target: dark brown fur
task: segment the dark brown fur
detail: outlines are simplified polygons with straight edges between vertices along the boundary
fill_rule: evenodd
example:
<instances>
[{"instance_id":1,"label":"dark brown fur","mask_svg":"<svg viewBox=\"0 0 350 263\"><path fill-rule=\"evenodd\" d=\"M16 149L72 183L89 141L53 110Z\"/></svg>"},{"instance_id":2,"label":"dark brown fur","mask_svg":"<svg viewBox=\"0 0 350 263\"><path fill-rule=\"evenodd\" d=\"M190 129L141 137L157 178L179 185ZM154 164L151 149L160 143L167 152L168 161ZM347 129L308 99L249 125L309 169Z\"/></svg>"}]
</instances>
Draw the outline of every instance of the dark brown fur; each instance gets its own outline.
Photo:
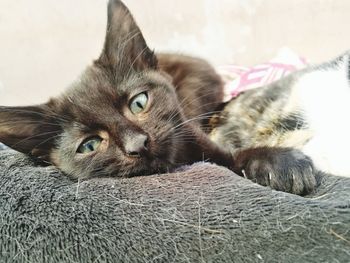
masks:
<instances>
[{"instance_id":1,"label":"dark brown fur","mask_svg":"<svg viewBox=\"0 0 350 263\"><path fill-rule=\"evenodd\" d=\"M206 121L220 103L222 97L221 80L209 64L202 60L184 56L163 54L155 55L148 47L139 29L127 8L119 0L110 0L108 8L108 19L106 39L102 54L65 93L43 105L24 107L0 107L0 141L17 150L57 166L66 173L75 178L84 178L100 176L133 176L164 172L182 164L190 164L197 161L207 160L227 167L242 175L245 171L250 173L248 177L264 185L270 185L277 189L297 193L303 193L312 190L314 185L312 181L293 180L298 183L284 184L294 176L302 178L312 167L312 163L305 159L301 153L291 149L267 148L248 149L232 155L224 146L220 148L207 137L203 130ZM98 136L103 141L97 150L86 155L76 151L83 141L92 136ZM132 114L129 104L132 98L141 93L146 93L149 100L145 110L138 114ZM276 171L282 173L274 178L278 183L267 182L265 177ZM142 145L135 151L130 150L140 141ZM288 163L284 162L288 157L292 158ZM291 168L294 171L292 175L288 172Z\"/></svg>"},{"instance_id":2,"label":"dark brown fur","mask_svg":"<svg viewBox=\"0 0 350 263\"><path fill-rule=\"evenodd\" d=\"M54 164L73 177L82 178L93 176L129 176L162 172L179 165L208 159L229 166L232 158L221 150L207 138L195 123L203 123L207 113L213 111L222 99L221 80L209 64L202 60L185 56L161 54L157 57L147 46L140 31L126 7L119 1L110 1L109 6L107 32L104 49L99 59L83 73L79 81L72 85L62 96L53 99L43 105L27 107L2 107L0 113L2 123L0 131L0 140L15 149ZM150 100L148 108L143 114L133 115L128 108L129 100L140 92L147 92ZM102 137L104 142L96 153L84 155L76 153L78 146L84 139L95 135ZM135 137L143 135L147 137L147 150L141 158L129 156L126 150L126 145L132 143ZM189 118L195 118L190 122L185 122Z\"/></svg>"},{"instance_id":3,"label":"dark brown fur","mask_svg":"<svg viewBox=\"0 0 350 263\"><path fill-rule=\"evenodd\" d=\"M158 54L159 68L169 74L172 78L172 82L176 90L177 95L181 103L181 107L185 113L187 118L190 119L200 116L205 113L209 113L217 108L221 103L223 99L223 90L222 88L223 84L221 79L207 62L202 59L171 54ZM206 120L206 116L204 116L204 120ZM201 121L201 123L205 123L205 121Z\"/></svg>"}]
</instances>

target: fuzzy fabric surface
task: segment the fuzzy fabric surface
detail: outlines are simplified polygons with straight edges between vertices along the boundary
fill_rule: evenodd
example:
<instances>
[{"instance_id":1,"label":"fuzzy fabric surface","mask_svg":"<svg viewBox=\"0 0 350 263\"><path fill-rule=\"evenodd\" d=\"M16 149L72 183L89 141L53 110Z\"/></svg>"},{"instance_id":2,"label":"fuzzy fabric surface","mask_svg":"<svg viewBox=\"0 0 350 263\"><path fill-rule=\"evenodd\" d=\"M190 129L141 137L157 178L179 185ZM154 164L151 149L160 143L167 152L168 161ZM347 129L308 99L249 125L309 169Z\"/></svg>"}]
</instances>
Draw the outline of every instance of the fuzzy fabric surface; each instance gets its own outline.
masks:
<instances>
[{"instance_id":1,"label":"fuzzy fabric surface","mask_svg":"<svg viewBox=\"0 0 350 263\"><path fill-rule=\"evenodd\" d=\"M0 151L3 150L7 149L8 147L3 144L0 142Z\"/></svg>"},{"instance_id":2,"label":"fuzzy fabric surface","mask_svg":"<svg viewBox=\"0 0 350 263\"><path fill-rule=\"evenodd\" d=\"M115 178L97 178L84 181L72 181L53 167L40 167L27 157L11 150L0 151L0 262L7 262L272 262L348 262L350 257L350 178L320 175L318 191L311 196L302 197L272 190L266 187L260 186L236 175L225 168L206 163L198 163L181 169L174 173L121 179Z\"/></svg>"}]
</instances>

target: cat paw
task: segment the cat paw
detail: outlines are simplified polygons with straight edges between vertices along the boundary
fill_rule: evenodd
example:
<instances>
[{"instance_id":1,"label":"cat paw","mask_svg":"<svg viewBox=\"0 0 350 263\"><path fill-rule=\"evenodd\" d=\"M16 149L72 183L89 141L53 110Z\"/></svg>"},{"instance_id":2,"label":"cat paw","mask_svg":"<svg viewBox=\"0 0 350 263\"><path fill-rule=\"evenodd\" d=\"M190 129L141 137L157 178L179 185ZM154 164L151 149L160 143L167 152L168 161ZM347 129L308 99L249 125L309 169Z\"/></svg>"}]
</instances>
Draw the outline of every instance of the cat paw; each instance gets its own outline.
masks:
<instances>
[{"instance_id":1,"label":"cat paw","mask_svg":"<svg viewBox=\"0 0 350 263\"><path fill-rule=\"evenodd\" d=\"M300 151L295 149L285 148L274 148L263 147L244 150L237 154L235 160L235 169L237 173L263 186L269 186L273 189L300 195L305 195L315 190L316 186L315 170L311 159Z\"/></svg>"}]
</instances>

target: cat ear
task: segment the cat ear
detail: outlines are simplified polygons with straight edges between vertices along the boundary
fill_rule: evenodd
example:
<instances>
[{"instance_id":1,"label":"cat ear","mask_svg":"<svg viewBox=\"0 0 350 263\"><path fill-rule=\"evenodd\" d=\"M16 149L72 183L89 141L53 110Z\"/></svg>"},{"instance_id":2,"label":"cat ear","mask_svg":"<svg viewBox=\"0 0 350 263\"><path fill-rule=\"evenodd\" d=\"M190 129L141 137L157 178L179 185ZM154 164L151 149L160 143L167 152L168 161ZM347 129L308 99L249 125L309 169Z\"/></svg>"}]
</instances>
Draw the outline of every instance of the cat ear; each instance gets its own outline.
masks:
<instances>
[{"instance_id":1,"label":"cat ear","mask_svg":"<svg viewBox=\"0 0 350 263\"><path fill-rule=\"evenodd\" d=\"M139 71L149 68L157 69L157 59L153 51L149 49L140 30L128 9L120 0L110 0L108 6L108 15L107 30L103 52L97 62L105 66L111 66L119 70L129 70L132 68Z\"/></svg>"},{"instance_id":2,"label":"cat ear","mask_svg":"<svg viewBox=\"0 0 350 263\"><path fill-rule=\"evenodd\" d=\"M0 142L20 152L37 157L44 160L49 161L49 156L54 144L56 138L62 131L57 118L45 103L44 105L24 107L0 107Z\"/></svg>"}]
</instances>

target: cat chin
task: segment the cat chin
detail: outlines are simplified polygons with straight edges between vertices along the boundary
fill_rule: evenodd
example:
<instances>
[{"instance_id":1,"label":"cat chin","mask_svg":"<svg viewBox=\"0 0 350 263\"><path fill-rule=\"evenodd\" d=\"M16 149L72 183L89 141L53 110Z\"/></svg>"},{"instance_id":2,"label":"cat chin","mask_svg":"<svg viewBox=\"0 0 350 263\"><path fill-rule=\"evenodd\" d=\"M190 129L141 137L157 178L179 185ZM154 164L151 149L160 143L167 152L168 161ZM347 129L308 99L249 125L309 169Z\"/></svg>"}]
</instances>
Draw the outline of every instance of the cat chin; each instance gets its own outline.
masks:
<instances>
[{"instance_id":1,"label":"cat chin","mask_svg":"<svg viewBox=\"0 0 350 263\"><path fill-rule=\"evenodd\" d=\"M133 166L133 167L127 170L127 169L120 170L110 167L110 169L106 168L96 169L94 172L82 171L78 173L76 170L70 170L70 171L60 168L65 174L73 180L88 180L94 178L112 177L117 178L129 178L139 176L146 176L154 174L160 174L170 172L175 168L175 165L171 164L167 162L160 160L155 160L147 163L141 164L137 166Z\"/></svg>"},{"instance_id":2,"label":"cat chin","mask_svg":"<svg viewBox=\"0 0 350 263\"><path fill-rule=\"evenodd\" d=\"M154 174L160 174L164 173L169 172L174 169L174 165L167 161L157 159L155 160L149 161L145 161L145 163L140 165L125 173L123 176L124 177L128 178L138 176L146 176Z\"/></svg>"},{"instance_id":3,"label":"cat chin","mask_svg":"<svg viewBox=\"0 0 350 263\"><path fill-rule=\"evenodd\" d=\"M110 167L102 167L100 171L102 174L98 172L90 173L87 179L97 177L105 177L125 178L129 178L139 176L146 176L154 174L160 174L172 171L176 166L170 162L171 161L156 158L158 159L143 159L136 163L131 166L125 166L120 169L120 167L113 167L113 163Z\"/></svg>"}]
</instances>

